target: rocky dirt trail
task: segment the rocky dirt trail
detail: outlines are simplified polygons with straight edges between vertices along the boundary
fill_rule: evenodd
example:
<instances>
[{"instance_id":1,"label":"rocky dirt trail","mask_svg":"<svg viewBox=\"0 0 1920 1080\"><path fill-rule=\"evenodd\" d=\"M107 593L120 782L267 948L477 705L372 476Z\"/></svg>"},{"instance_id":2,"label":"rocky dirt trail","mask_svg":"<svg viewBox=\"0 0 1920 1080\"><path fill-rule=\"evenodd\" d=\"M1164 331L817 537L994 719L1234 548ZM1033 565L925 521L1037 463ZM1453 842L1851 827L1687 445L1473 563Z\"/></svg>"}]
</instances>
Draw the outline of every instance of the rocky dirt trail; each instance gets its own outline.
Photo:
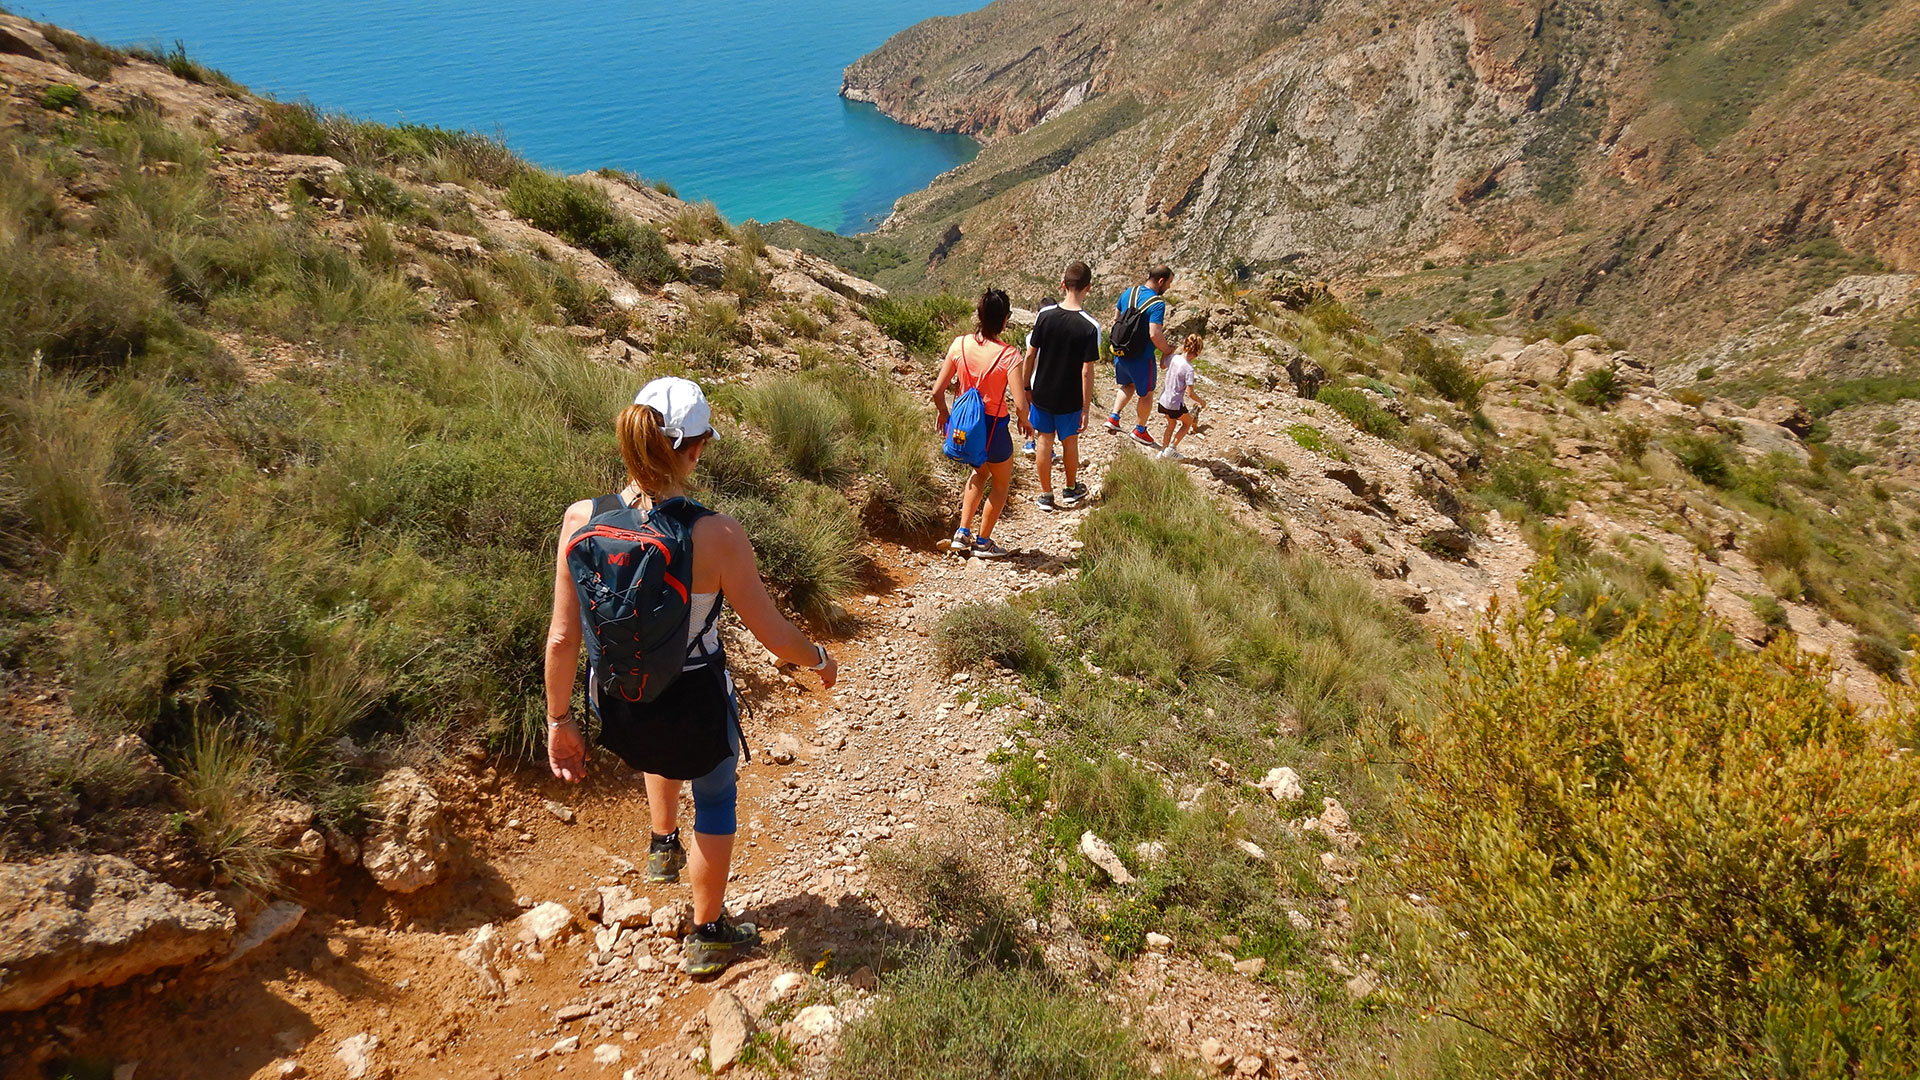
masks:
<instances>
[{"instance_id":1,"label":"rocky dirt trail","mask_svg":"<svg viewBox=\"0 0 1920 1080\"><path fill-rule=\"evenodd\" d=\"M643 884L648 818L638 779L605 753L580 788L475 752L428 771L451 828L445 855L461 867L448 881L406 895L381 891L353 868L311 882L299 899L251 919L284 934L218 971L203 968L69 996L11 1034L38 1044L34 1060L67 1054L135 1069L133 1077L494 1077L557 1074L630 1077L691 1075L739 1055L744 1032L762 1028L800 1049L803 1070L823 1067L838 1028L866 1007L884 953L911 932L872 890L867 863L876 846L965 825L989 768L986 760L1021 714L1044 707L1007 675L974 672L948 678L935 661L931 631L951 606L1042 588L1075 573L1082 510L1042 513L1035 505L1031 459L1018 459L1014 497L996 538L1015 552L1003 561L964 559L887 543L873 545L868 592L846 603L854 628L836 644L842 680L826 693L810 673L779 674L751 641L730 630L730 650L751 711L745 723L755 759L741 770L741 835L728 907L765 928L767 946L717 980L697 984L676 970L688 918L687 887ZM1159 1050L1250 1073L1306 1075L1274 988L1185 955L1148 952L1108 981L1109 999L1137 1019ZM1202 431L1188 440L1186 467L1267 532L1302 523L1250 507L1229 458L1303 452L1279 431L1307 402L1206 382L1215 400ZM1512 575L1448 562L1448 575L1473 575L1475 589L1435 606L1450 621ZM1082 438L1091 488L1117 454L1148 452L1099 429ZM1353 499L1331 460L1279 483L1304 507L1326 483ZM1339 536L1301 528L1294 541L1328 548ZM1476 541L1498 565L1511 538Z\"/></svg>"}]
</instances>

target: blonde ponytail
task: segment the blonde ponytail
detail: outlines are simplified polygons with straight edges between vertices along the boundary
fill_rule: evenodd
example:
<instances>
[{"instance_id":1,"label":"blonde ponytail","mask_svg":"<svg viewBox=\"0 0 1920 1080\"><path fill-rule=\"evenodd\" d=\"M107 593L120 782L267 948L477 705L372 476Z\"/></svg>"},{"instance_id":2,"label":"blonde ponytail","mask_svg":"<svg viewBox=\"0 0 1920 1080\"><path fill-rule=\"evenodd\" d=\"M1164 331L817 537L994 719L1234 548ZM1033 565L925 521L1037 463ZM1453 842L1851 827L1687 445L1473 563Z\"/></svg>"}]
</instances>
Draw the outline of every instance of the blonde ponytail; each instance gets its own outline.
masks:
<instances>
[{"instance_id":1,"label":"blonde ponytail","mask_svg":"<svg viewBox=\"0 0 1920 1080\"><path fill-rule=\"evenodd\" d=\"M663 417L650 406L635 404L625 407L616 419L616 432L629 480L644 492L654 495L685 482L692 469L691 451L705 440L705 435L683 440L681 449L675 450L672 439L663 432Z\"/></svg>"}]
</instances>

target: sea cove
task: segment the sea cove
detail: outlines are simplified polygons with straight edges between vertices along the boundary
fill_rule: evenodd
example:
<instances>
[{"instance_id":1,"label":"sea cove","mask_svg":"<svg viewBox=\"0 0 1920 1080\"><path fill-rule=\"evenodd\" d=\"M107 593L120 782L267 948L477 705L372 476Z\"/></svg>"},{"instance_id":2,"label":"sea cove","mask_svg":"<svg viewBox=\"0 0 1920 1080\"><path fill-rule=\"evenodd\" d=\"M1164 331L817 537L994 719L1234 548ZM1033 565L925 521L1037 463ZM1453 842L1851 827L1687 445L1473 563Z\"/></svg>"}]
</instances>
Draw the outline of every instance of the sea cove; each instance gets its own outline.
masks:
<instances>
[{"instance_id":1,"label":"sea cove","mask_svg":"<svg viewBox=\"0 0 1920 1080\"><path fill-rule=\"evenodd\" d=\"M898 197L972 157L977 147L968 139L913 129L837 96L842 68L901 28L933 15L965 11L969 0L747 0L666 4L627 0L582 5L510 0L484 5L437 0L345 0L321 7L284 0L169 0L32 0L13 9L121 45L183 45L193 58L261 91L374 120L412 122L498 133L537 164L567 172L615 166L669 182L686 198L713 200L731 220L789 218L849 233L873 227Z\"/></svg>"}]
</instances>

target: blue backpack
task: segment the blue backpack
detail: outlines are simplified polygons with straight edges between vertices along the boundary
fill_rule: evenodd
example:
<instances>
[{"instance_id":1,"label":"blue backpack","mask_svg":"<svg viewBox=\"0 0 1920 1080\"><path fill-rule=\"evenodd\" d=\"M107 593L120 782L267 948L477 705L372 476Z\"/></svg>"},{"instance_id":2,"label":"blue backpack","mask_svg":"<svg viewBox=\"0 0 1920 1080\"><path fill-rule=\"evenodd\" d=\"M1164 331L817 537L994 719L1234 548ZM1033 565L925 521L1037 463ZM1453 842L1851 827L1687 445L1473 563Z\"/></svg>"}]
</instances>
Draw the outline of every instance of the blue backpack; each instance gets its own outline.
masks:
<instances>
[{"instance_id":1,"label":"blue backpack","mask_svg":"<svg viewBox=\"0 0 1920 1080\"><path fill-rule=\"evenodd\" d=\"M950 416L944 452L949 457L976 468L984 464L988 458L989 428L983 400L976 386L964 391L956 401Z\"/></svg>"},{"instance_id":2,"label":"blue backpack","mask_svg":"<svg viewBox=\"0 0 1920 1080\"><path fill-rule=\"evenodd\" d=\"M666 500L649 511L626 505L616 494L595 499L590 521L569 539L564 556L575 585L598 702L653 702L677 680L689 658L689 644L710 629L720 606L716 603L705 627L692 628L689 589L693 522L713 512L681 497Z\"/></svg>"},{"instance_id":3,"label":"blue backpack","mask_svg":"<svg viewBox=\"0 0 1920 1080\"><path fill-rule=\"evenodd\" d=\"M942 450L946 456L976 468L986 463L989 454L990 420L986 413L984 400L978 389L979 382L992 372L1010 352L1018 354L1012 347L1003 345L1001 352L981 375L975 376L968 365L964 345L960 350L958 370L963 390L955 402L949 418L946 440Z\"/></svg>"}]
</instances>

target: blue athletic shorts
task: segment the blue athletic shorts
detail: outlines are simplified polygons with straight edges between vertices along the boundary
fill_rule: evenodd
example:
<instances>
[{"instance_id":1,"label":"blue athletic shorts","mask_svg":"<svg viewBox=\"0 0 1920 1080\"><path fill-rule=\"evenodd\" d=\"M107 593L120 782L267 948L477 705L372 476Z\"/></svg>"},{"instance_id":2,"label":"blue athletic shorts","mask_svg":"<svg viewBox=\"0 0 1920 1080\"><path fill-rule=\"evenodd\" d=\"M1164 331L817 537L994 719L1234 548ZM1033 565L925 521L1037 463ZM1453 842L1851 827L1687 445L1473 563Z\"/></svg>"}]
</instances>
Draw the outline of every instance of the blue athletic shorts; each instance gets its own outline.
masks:
<instances>
[{"instance_id":1,"label":"blue athletic shorts","mask_svg":"<svg viewBox=\"0 0 1920 1080\"><path fill-rule=\"evenodd\" d=\"M1135 358L1115 358L1116 385L1132 386L1137 394L1143 397L1152 394L1155 385L1156 364L1152 352L1144 356Z\"/></svg>"},{"instance_id":2,"label":"blue athletic shorts","mask_svg":"<svg viewBox=\"0 0 1920 1080\"><path fill-rule=\"evenodd\" d=\"M1037 432L1052 434L1063 439L1079 434L1083 412L1079 410L1065 413L1054 413L1043 410L1036 406L1029 406L1029 422Z\"/></svg>"},{"instance_id":3,"label":"blue athletic shorts","mask_svg":"<svg viewBox=\"0 0 1920 1080\"><path fill-rule=\"evenodd\" d=\"M1013 454L1013 445L1009 428L1010 416L988 416L989 430L987 464L997 464L1010 460Z\"/></svg>"}]
</instances>

